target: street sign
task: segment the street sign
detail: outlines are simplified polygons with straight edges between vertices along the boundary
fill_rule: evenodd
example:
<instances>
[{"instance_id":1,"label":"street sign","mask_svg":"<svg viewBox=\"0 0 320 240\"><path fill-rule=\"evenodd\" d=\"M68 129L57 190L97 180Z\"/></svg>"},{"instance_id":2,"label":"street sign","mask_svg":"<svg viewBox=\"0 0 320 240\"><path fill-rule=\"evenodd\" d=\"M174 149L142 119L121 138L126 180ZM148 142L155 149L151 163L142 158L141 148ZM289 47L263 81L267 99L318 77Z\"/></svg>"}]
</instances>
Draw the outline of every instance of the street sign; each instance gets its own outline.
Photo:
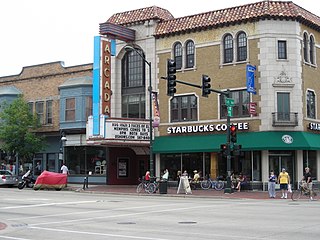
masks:
<instances>
[{"instance_id":1,"label":"street sign","mask_svg":"<svg viewBox=\"0 0 320 240\"><path fill-rule=\"evenodd\" d=\"M226 105L227 107L231 107L234 106L234 99L230 98L226 98Z\"/></svg>"},{"instance_id":2,"label":"street sign","mask_svg":"<svg viewBox=\"0 0 320 240\"><path fill-rule=\"evenodd\" d=\"M230 106L227 107L228 112L228 116L231 117L232 117L233 112L232 111L232 107Z\"/></svg>"}]
</instances>

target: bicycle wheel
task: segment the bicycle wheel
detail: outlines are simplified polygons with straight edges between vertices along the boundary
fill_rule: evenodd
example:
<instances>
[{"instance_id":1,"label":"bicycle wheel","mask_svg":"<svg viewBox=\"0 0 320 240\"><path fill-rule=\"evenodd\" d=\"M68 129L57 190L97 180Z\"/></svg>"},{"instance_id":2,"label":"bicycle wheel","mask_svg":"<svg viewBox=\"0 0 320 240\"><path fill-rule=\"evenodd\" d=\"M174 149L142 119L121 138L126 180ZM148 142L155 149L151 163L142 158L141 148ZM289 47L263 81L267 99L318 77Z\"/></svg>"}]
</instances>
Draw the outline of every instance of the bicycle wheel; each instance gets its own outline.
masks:
<instances>
[{"instance_id":1,"label":"bicycle wheel","mask_svg":"<svg viewBox=\"0 0 320 240\"><path fill-rule=\"evenodd\" d=\"M215 190L219 191L223 189L224 187L224 182L222 181L217 181L215 184Z\"/></svg>"},{"instance_id":2,"label":"bicycle wheel","mask_svg":"<svg viewBox=\"0 0 320 240\"><path fill-rule=\"evenodd\" d=\"M136 191L137 193L141 193L141 192L144 188L144 184L142 183L141 183L137 186Z\"/></svg>"},{"instance_id":3,"label":"bicycle wheel","mask_svg":"<svg viewBox=\"0 0 320 240\"><path fill-rule=\"evenodd\" d=\"M202 189L206 190L210 188L211 186L211 182L208 180L204 180L202 181L201 181L200 185Z\"/></svg>"},{"instance_id":4,"label":"bicycle wheel","mask_svg":"<svg viewBox=\"0 0 320 240\"><path fill-rule=\"evenodd\" d=\"M312 192L312 200L314 200L314 201L319 199L319 190L317 189L313 189Z\"/></svg>"},{"instance_id":5,"label":"bicycle wheel","mask_svg":"<svg viewBox=\"0 0 320 240\"><path fill-rule=\"evenodd\" d=\"M299 200L301 198L302 192L301 190L296 190L292 192L291 197L292 200L295 201Z\"/></svg>"},{"instance_id":6,"label":"bicycle wheel","mask_svg":"<svg viewBox=\"0 0 320 240\"><path fill-rule=\"evenodd\" d=\"M154 183L150 183L146 186L148 187L144 190L148 193L151 194L151 193L155 193L157 188L156 184Z\"/></svg>"}]
</instances>

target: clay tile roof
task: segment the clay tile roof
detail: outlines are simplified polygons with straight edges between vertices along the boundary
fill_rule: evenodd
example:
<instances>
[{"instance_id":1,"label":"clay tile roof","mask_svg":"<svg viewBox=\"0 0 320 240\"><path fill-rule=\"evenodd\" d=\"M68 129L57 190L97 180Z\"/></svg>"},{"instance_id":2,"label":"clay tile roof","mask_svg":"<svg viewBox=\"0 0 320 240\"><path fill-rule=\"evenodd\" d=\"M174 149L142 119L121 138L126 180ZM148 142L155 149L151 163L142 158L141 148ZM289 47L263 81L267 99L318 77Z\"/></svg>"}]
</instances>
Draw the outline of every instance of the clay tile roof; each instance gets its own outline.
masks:
<instances>
[{"instance_id":1,"label":"clay tile roof","mask_svg":"<svg viewBox=\"0 0 320 240\"><path fill-rule=\"evenodd\" d=\"M263 1L230 8L229 8L203 13L169 20L158 23L155 34L157 38L180 33L203 30L209 28L215 28L237 23L258 21L261 19L281 19L298 21L320 31L320 18L290 1Z\"/></svg>"},{"instance_id":2,"label":"clay tile roof","mask_svg":"<svg viewBox=\"0 0 320 240\"><path fill-rule=\"evenodd\" d=\"M142 22L148 20L158 20L163 21L167 20L174 19L173 15L167 10L156 6L151 6L153 7L148 7L135 10L127 11L128 12L117 13L111 16L107 21L108 22L125 26L126 25Z\"/></svg>"}]
</instances>

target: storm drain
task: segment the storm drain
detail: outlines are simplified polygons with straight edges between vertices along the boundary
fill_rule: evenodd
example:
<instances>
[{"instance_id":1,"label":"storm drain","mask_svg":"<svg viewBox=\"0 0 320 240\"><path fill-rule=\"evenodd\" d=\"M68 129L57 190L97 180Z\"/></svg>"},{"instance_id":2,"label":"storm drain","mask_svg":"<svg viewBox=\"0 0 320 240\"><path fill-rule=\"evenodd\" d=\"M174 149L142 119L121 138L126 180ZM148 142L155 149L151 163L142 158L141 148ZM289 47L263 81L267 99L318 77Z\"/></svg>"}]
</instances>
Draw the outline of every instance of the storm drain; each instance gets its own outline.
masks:
<instances>
[{"instance_id":1,"label":"storm drain","mask_svg":"<svg viewBox=\"0 0 320 240\"><path fill-rule=\"evenodd\" d=\"M126 224L124 225L137 224L135 222L120 222L116 224Z\"/></svg>"},{"instance_id":2,"label":"storm drain","mask_svg":"<svg viewBox=\"0 0 320 240\"><path fill-rule=\"evenodd\" d=\"M185 221L181 222L177 222L180 224L195 224L198 222L190 221Z\"/></svg>"}]
</instances>

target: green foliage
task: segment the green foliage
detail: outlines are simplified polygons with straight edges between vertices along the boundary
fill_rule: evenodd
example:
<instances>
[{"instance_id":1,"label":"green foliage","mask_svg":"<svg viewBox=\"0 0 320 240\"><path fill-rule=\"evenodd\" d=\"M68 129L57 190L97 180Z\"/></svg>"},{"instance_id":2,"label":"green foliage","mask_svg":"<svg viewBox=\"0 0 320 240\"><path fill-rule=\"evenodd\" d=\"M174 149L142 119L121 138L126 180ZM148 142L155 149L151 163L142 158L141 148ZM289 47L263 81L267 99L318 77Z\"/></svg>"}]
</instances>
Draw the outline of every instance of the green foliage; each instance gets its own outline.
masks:
<instances>
[{"instance_id":1,"label":"green foliage","mask_svg":"<svg viewBox=\"0 0 320 240\"><path fill-rule=\"evenodd\" d=\"M0 148L12 155L18 153L20 159L24 160L28 160L32 159L35 153L41 151L44 147L44 140L42 136L37 136L35 130L39 128L40 126L36 117L30 112L27 102L26 103L22 95L10 104L4 104L0 113L0 139L2 143Z\"/></svg>"}]
</instances>

